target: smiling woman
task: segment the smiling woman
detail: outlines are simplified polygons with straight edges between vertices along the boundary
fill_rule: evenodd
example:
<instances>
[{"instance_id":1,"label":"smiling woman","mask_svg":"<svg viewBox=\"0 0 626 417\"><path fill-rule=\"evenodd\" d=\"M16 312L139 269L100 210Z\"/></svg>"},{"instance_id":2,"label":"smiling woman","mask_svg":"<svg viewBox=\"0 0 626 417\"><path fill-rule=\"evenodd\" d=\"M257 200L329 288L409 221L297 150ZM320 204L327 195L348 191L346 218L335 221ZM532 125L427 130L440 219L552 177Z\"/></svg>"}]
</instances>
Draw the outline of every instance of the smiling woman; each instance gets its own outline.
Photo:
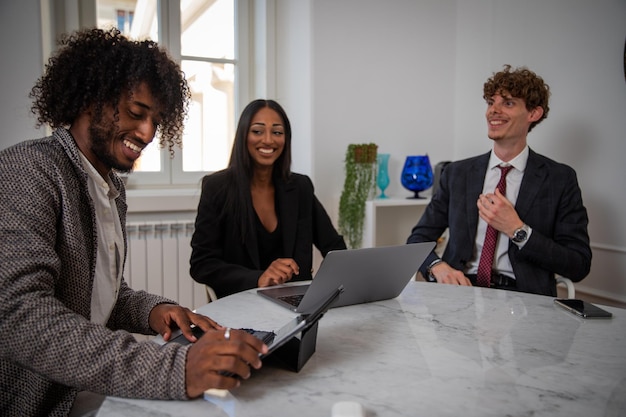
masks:
<instances>
[{"instance_id":1,"label":"smiling woman","mask_svg":"<svg viewBox=\"0 0 626 417\"><path fill-rule=\"evenodd\" d=\"M252 120L247 139L247 148L256 170L266 170L268 177L272 175L273 165L282 154L285 146L285 129L283 120L276 111L268 107L263 107L254 116Z\"/></svg>"},{"instance_id":2,"label":"smiling woman","mask_svg":"<svg viewBox=\"0 0 626 417\"><path fill-rule=\"evenodd\" d=\"M290 280L308 280L312 278L312 245L316 246L323 256L331 250L346 249L345 243L333 226L328 215L314 194L313 184L307 176L291 172L291 125L283 108L276 101L259 99L248 104L240 116L228 168L204 177L192 242L191 275L196 281L209 285L219 297L252 288L281 284Z\"/></svg>"}]
</instances>

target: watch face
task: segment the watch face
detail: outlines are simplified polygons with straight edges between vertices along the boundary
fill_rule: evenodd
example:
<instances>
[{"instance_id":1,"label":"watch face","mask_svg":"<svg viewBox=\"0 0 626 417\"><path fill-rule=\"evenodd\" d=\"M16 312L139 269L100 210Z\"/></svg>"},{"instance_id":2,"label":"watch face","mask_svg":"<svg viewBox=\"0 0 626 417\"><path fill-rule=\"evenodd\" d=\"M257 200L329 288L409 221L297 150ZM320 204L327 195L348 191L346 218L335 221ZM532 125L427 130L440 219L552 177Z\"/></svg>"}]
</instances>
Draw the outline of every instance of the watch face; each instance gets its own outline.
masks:
<instances>
[{"instance_id":1,"label":"watch face","mask_svg":"<svg viewBox=\"0 0 626 417\"><path fill-rule=\"evenodd\" d=\"M525 230L521 229L515 232L513 239L516 242L520 242L525 240L527 235L527 233Z\"/></svg>"}]
</instances>

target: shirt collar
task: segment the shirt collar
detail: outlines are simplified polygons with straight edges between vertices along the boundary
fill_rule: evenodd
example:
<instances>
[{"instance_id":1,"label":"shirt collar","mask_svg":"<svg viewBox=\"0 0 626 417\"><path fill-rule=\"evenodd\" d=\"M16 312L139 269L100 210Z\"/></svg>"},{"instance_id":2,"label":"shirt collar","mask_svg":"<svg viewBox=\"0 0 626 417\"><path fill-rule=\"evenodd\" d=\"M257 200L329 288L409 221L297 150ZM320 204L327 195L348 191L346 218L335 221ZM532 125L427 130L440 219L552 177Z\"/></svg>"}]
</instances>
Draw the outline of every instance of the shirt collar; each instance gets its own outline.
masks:
<instances>
[{"instance_id":1,"label":"shirt collar","mask_svg":"<svg viewBox=\"0 0 626 417\"><path fill-rule=\"evenodd\" d=\"M115 199L119 196L119 192L112 182L109 176L105 180L84 154L79 150L79 155L80 155L83 167L92 181L96 184L102 187L107 193L109 199Z\"/></svg>"},{"instance_id":2,"label":"shirt collar","mask_svg":"<svg viewBox=\"0 0 626 417\"><path fill-rule=\"evenodd\" d=\"M507 162L502 161L495 153L492 149L488 166L490 170L491 169L495 168L499 165L507 166L510 165L520 172L524 172L528 161L529 151L528 145L526 145L522 151L515 157L511 160Z\"/></svg>"}]
</instances>

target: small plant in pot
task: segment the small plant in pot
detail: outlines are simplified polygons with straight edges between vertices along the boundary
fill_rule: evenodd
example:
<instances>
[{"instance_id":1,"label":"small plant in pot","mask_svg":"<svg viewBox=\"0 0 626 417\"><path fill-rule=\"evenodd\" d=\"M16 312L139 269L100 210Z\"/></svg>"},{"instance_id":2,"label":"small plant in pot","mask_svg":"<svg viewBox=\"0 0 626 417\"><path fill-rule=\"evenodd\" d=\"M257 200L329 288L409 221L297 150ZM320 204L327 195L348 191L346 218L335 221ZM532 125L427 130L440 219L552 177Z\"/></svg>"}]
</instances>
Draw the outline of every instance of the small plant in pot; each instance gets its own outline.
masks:
<instances>
[{"instance_id":1,"label":"small plant in pot","mask_svg":"<svg viewBox=\"0 0 626 417\"><path fill-rule=\"evenodd\" d=\"M339 214L338 225L339 231L344 237L349 248L355 249L360 247L362 243L365 211L365 202L375 190L377 152L378 146L372 142L368 144L350 144L347 149L344 163L345 175L344 184L339 204Z\"/></svg>"}]
</instances>

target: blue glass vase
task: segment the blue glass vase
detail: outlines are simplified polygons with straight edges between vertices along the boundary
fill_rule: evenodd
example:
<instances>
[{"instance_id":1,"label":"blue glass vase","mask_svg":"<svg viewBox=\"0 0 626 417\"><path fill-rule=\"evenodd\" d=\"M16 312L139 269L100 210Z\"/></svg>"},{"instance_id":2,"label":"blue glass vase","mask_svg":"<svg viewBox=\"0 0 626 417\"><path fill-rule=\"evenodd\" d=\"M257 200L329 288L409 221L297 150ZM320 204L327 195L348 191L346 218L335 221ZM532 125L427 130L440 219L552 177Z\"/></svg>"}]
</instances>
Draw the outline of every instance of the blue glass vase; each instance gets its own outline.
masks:
<instances>
[{"instance_id":1,"label":"blue glass vase","mask_svg":"<svg viewBox=\"0 0 626 417\"><path fill-rule=\"evenodd\" d=\"M418 156L407 156L401 175L401 182L404 187L410 191L414 192L414 196L407 198L413 198L417 199L422 198L418 193L429 188L433 185L433 172L428 155L420 155Z\"/></svg>"},{"instance_id":2,"label":"blue glass vase","mask_svg":"<svg viewBox=\"0 0 626 417\"><path fill-rule=\"evenodd\" d=\"M391 155L387 153L382 154L378 154L377 157L378 168L377 175L377 184L381 191L381 194L376 198L383 199L389 198L385 195L385 191L389 184L390 180L388 173L388 162Z\"/></svg>"}]
</instances>

